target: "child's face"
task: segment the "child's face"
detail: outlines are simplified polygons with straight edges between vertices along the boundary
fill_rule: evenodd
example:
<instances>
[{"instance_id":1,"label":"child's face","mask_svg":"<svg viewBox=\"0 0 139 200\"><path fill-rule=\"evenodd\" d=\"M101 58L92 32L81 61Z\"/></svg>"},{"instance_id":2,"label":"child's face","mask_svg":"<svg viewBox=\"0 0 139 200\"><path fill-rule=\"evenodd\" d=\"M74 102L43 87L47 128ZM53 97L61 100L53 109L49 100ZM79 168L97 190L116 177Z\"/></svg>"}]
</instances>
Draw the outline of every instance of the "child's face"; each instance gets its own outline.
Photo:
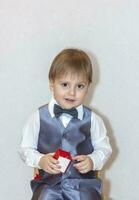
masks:
<instances>
[{"instance_id":1,"label":"child's face","mask_svg":"<svg viewBox=\"0 0 139 200\"><path fill-rule=\"evenodd\" d=\"M59 78L55 79L54 81L50 81L50 88L53 93L53 95L55 99L61 106L63 108L69 109L75 107L80 106L78 105L82 104L88 90L89 84L87 80L82 76L81 75L68 73L69 74L64 75Z\"/></svg>"}]
</instances>

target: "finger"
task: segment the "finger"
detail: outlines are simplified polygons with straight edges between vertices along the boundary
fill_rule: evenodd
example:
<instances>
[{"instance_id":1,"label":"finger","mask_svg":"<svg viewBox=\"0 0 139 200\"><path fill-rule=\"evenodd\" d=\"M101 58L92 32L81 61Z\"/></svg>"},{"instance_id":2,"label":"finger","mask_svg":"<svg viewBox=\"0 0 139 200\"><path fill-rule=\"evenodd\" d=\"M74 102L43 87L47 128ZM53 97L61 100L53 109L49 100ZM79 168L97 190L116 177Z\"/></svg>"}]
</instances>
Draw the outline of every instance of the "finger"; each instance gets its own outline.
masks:
<instances>
[{"instance_id":1,"label":"finger","mask_svg":"<svg viewBox=\"0 0 139 200\"><path fill-rule=\"evenodd\" d=\"M89 171L89 167L87 163L85 165L75 166L77 170L81 173L87 173Z\"/></svg>"},{"instance_id":2,"label":"finger","mask_svg":"<svg viewBox=\"0 0 139 200\"><path fill-rule=\"evenodd\" d=\"M49 153L49 155L54 156L55 153L53 152L51 153Z\"/></svg>"},{"instance_id":3,"label":"finger","mask_svg":"<svg viewBox=\"0 0 139 200\"><path fill-rule=\"evenodd\" d=\"M84 174L88 172L90 170L86 169L83 169L85 170L79 170L80 173Z\"/></svg>"},{"instance_id":4,"label":"finger","mask_svg":"<svg viewBox=\"0 0 139 200\"><path fill-rule=\"evenodd\" d=\"M50 167L50 171L52 174L56 174L61 173L61 171L57 169L51 168Z\"/></svg>"},{"instance_id":5,"label":"finger","mask_svg":"<svg viewBox=\"0 0 139 200\"><path fill-rule=\"evenodd\" d=\"M80 170L84 170L84 169L88 168L88 164L87 163L83 163L83 164L80 163L75 165L76 169ZM79 164L80 164L80 165L79 166Z\"/></svg>"},{"instance_id":6,"label":"finger","mask_svg":"<svg viewBox=\"0 0 139 200\"><path fill-rule=\"evenodd\" d=\"M59 161L53 158L50 158L47 160L46 167L47 165L51 168L57 169L55 168L59 169L60 167L60 165L58 165Z\"/></svg>"},{"instance_id":7,"label":"finger","mask_svg":"<svg viewBox=\"0 0 139 200\"><path fill-rule=\"evenodd\" d=\"M57 174L61 173L61 171L52 169L53 168L50 168L49 173L52 174Z\"/></svg>"},{"instance_id":8,"label":"finger","mask_svg":"<svg viewBox=\"0 0 139 200\"><path fill-rule=\"evenodd\" d=\"M60 170L61 166L56 164L50 163L49 166L51 168L58 171Z\"/></svg>"},{"instance_id":9,"label":"finger","mask_svg":"<svg viewBox=\"0 0 139 200\"><path fill-rule=\"evenodd\" d=\"M58 164L58 160L53 157L54 155L54 153L48 153L47 155L46 153L46 158L51 162L56 164L57 162Z\"/></svg>"},{"instance_id":10,"label":"finger","mask_svg":"<svg viewBox=\"0 0 139 200\"><path fill-rule=\"evenodd\" d=\"M45 171L51 174L57 174L62 172L55 166L52 166L48 165L47 166Z\"/></svg>"},{"instance_id":11,"label":"finger","mask_svg":"<svg viewBox=\"0 0 139 200\"><path fill-rule=\"evenodd\" d=\"M84 160L74 164L75 167L81 167L87 164L87 160L86 159Z\"/></svg>"},{"instance_id":12,"label":"finger","mask_svg":"<svg viewBox=\"0 0 139 200\"><path fill-rule=\"evenodd\" d=\"M84 173L89 171L89 167L88 163L81 165L77 167L77 171L78 170L82 173L83 172Z\"/></svg>"},{"instance_id":13,"label":"finger","mask_svg":"<svg viewBox=\"0 0 139 200\"><path fill-rule=\"evenodd\" d=\"M58 160L52 157L50 157L49 161L54 164L58 164L60 162Z\"/></svg>"},{"instance_id":14,"label":"finger","mask_svg":"<svg viewBox=\"0 0 139 200\"><path fill-rule=\"evenodd\" d=\"M85 160L86 156L84 155L80 155L73 157L73 160L80 161L81 161Z\"/></svg>"}]
</instances>

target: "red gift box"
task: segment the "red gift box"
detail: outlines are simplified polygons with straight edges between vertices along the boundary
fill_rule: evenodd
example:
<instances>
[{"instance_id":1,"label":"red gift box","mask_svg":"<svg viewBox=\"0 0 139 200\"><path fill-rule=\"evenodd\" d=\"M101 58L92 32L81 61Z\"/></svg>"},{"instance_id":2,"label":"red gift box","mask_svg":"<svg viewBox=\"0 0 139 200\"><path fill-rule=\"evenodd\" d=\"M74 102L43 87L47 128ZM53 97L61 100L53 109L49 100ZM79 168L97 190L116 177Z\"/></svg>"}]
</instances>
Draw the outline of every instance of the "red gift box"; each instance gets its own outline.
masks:
<instances>
[{"instance_id":1,"label":"red gift box","mask_svg":"<svg viewBox=\"0 0 139 200\"><path fill-rule=\"evenodd\" d=\"M72 160L72 158L70 152L65 151L61 149L57 149L57 150L54 155L53 157L59 161L59 165L61 166L60 171L63 173L65 173Z\"/></svg>"},{"instance_id":2,"label":"red gift box","mask_svg":"<svg viewBox=\"0 0 139 200\"><path fill-rule=\"evenodd\" d=\"M39 174L36 174L34 178L34 180L40 180L41 178Z\"/></svg>"}]
</instances>

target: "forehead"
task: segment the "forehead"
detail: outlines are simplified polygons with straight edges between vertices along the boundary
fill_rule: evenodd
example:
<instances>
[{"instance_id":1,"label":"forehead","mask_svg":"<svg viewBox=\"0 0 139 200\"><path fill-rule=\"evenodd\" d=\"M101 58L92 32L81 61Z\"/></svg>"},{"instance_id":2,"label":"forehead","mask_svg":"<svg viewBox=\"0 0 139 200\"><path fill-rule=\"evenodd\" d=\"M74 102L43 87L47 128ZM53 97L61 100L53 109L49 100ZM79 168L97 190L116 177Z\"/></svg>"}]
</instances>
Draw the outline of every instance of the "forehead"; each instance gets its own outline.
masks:
<instances>
[{"instance_id":1,"label":"forehead","mask_svg":"<svg viewBox=\"0 0 139 200\"><path fill-rule=\"evenodd\" d=\"M69 81L73 81L74 83L74 81L83 82L87 82L87 80L86 76L82 73L76 73L68 72L70 73L66 73L58 77L57 80Z\"/></svg>"}]
</instances>

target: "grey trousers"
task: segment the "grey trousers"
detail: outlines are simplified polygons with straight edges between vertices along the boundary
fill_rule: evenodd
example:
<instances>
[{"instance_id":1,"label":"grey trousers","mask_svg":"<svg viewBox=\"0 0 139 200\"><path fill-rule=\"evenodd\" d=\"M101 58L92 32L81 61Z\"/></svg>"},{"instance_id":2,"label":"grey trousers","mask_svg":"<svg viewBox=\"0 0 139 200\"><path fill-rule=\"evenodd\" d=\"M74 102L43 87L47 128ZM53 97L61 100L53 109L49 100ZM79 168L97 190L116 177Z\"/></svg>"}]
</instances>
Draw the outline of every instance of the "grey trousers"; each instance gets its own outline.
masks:
<instances>
[{"instance_id":1,"label":"grey trousers","mask_svg":"<svg viewBox=\"0 0 139 200\"><path fill-rule=\"evenodd\" d=\"M31 200L101 200L101 181L98 179L65 179L60 183L53 186L46 185L42 185L35 190L33 194L33 196Z\"/></svg>"}]
</instances>

